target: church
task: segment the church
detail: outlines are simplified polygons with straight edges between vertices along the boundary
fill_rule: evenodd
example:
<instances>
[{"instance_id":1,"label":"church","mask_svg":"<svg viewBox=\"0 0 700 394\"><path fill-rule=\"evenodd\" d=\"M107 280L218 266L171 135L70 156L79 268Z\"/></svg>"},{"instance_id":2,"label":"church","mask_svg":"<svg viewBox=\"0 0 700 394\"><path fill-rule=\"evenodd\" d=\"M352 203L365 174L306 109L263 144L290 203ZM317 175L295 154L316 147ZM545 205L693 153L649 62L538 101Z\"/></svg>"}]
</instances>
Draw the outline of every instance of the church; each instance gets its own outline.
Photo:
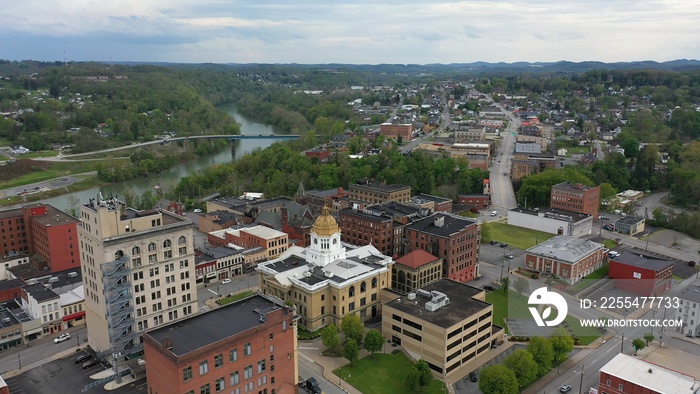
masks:
<instances>
[{"instance_id":1,"label":"church","mask_svg":"<svg viewBox=\"0 0 700 394\"><path fill-rule=\"evenodd\" d=\"M328 324L340 325L341 318L349 314L358 314L363 321L381 316L380 290L391 287L391 267L394 263L392 258L382 254L372 245L358 247L341 243L341 232L334 217L330 215L329 208L324 207L320 216L316 219L310 232L310 243L308 247L292 246L276 259L259 264L256 269L259 274L259 284L262 292L294 304L300 317L299 324L314 332Z\"/></svg>"}]
</instances>

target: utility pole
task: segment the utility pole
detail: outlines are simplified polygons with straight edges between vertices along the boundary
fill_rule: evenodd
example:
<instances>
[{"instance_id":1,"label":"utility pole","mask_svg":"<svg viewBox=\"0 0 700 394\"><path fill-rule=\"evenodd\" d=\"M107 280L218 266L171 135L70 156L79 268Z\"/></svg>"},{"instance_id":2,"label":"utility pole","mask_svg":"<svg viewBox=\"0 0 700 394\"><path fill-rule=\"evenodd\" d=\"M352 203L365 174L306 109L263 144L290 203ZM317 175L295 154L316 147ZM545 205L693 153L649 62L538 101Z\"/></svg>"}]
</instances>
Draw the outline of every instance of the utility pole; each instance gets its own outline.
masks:
<instances>
[{"instance_id":1,"label":"utility pole","mask_svg":"<svg viewBox=\"0 0 700 394\"><path fill-rule=\"evenodd\" d=\"M505 263L505 260L503 260L501 264L501 269L500 274L499 283L502 283L503 275L503 271Z\"/></svg>"},{"instance_id":2,"label":"utility pole","mask_svg":"<svg viewBox=\"0 0 700 394\"><path fill-rule=\"evenodd\" d=\"M652 320L654 320L655 316L656 310L652 310ZM651 332L652 336L654 332L654 325L652 325Z\"/></svg>"},{"instance_id":3,"label":"utility pole","mask_svg":"<svg viewBox=\"0 0 700 394\"><path fill-rule=\"evenodd\" d=\"M621 344L620 353L623 353L624 341L624 332L622 335L622 339Z\"/></svg>"},{"instance_id":4,"label":"utility pole","mask_svg":"<svg viewBox=\"0 0 700 394\"><path fill-rule=\"evenodd\" d=\"M581 375L579 391L579 394L582 394L583 379L584 375L584 366L582 363Z\"/></svg>"}]
</instances>

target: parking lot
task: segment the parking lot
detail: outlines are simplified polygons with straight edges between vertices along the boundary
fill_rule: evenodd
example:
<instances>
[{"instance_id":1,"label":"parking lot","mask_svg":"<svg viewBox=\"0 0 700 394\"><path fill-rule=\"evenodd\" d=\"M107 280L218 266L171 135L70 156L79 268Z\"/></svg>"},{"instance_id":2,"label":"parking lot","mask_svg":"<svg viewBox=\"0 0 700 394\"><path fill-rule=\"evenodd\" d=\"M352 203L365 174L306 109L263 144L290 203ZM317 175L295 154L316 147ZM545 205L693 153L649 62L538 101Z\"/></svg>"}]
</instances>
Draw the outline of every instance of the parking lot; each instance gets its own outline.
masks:
<instances>
[{"instance_id":1,"label":"parking lot","mask_svg":"<svg viewBox=\"0 0 700 394\"><path fill-rule=\"evenodd\" d=\"M53 361L14 377L5 380L12 394L54 394L77 393L83 392L104 394L108 393L117 394L129 394L142 393L146 391L146 380L142 379L114 390L107 390L103 387L107 381L102 381L90 377L110 375L106 371L108 366L97 364L83 369L81 363L75 364L75 358L86 353L78 352L68 357Z\"/></svg>"}]
</instances>

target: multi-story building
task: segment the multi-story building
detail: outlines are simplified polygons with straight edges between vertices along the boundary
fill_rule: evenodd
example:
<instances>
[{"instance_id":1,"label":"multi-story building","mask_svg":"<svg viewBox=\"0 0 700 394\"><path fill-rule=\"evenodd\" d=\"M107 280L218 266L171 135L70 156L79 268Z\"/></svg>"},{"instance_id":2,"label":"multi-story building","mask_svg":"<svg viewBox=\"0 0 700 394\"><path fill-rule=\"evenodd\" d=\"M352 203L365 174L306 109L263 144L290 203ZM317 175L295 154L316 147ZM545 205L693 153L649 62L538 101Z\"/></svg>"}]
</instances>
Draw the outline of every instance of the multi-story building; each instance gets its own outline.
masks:
<instances>
[{"instance_id":1,"label":"multi-story building","mask_svg":"<svg viewBox=\"0 0 700 394\"><path fill-rule=\"evenodd\" d=\"M563 182L552 186L550 200L550 208L553 208L592 215L594 218L598 218L600 199L600 186L591 187L583 184L572 184L568 182Z\"/></svg>"},{"instance_id":2,"label":"multi-story building","mask_svg":"<svg viewBox=\"0 0 700 394\"><path fill-rule=\"evenodd\" d=\"M527 176L538 173L542 170L539 162L534 161L522 160L517 160L513 159L512 162L510 175L512 180L518 180Z\"/></svg>"},{"instance_id":3,"label":"multi-story building","mask_svg":"<svg viewBox=\"0 0 700 394\"><path fill-rule=\"evenodd\" d=\"M479 275L478 258L480 239L479 223L465 218L443 213L436 213L428 217L416 220L406 227L406 238L409 251L421 249L444 260L443 269L443 277L463 282L473 279Z\"/></svg>"},{"instance_id":4,"label":"multi-story building","mask_svg":"<svg viewBox=\"0 0 700 394\"><path fill-rule=\"evenodd\" d=\"M201 232L208 233L229 228L233 226L249 224L253 222L253 218L245 216L240 214L222 210L204 213L198 218L198 230Z\"/></svg>"},{"instance_id":5,"label":"multi-story building","mask_svg":"<svg viewBox=\"0 0 700 394\"><path fill-rule=\"evenodd\" d=\"M605 261L604 250L604 245L599 243L571 236L560 235L552 238L530 248L526 252L525 267L531 270L547 274L553 274L566 281L570 284L577 282L594 271L602 267Z\"/></svg>"},{"instance_id":6,"label":"multi-story building","mask_svg":"<svg viewBox=\"0 0 700 394\"><path fill-rule=\"evenodd\" d=\"M680 327L675 327L674 330L682 333L682 334L695 337L700 336L700 281L695 281L692 285L685 287L681 292L675 295L679 298L679 308L675 309L675 313L674 320L683 322Z\"/></svg>"},{"instance_id":7,"label":"multi-story building","mask_svg":"<svg viewBox=\"0 0 700 394\"><path fill-rule=\"evenodd\" d=\"M221 246L223 247L218 247L208 248L201 250L202 261L212 261L216 274L215 278L218 280L229 278L243 274L244 270L244 260L243 251Z\"/></svg>"},{"instance_id":8,"label":"multi-story building","mask_svg":"<svg viewBox=\"0 0 700 394\"><path fill-rule=\"evenodd\" d=\"M485 292L481 289L447 279L442 279L412 293L395 299L384 304L382 312L382 332L385 337L403 348L412 358L425 360L431 369L444 378L454 381L462 378L482 365L489 357L481 357L490 351L491 347L503 341L505 329L493 324L493 306L485 301Z\"/></svg>"},{"instance_id":9,"label":"multi-story building","mask_svg":"<svg viewBox=\"0 0 700 394\"><path fill-rule=\"evenodd\" d=\"M547 138L542 136L534 135L518 134L517 137L517 142L530 142L535 143L540 145L542 151L547 151L548 146L549 142Z\"/></svg>"},{"instance_id":10,"label":"multi-story building","mask_svg":"<svg viewBox=\"0 0 700 394\"><path fill-rule=\"evenodd\" d=\"M650 297L660 296L671 288L674 263L670 261L654 256L633 252L623 251L614 257L611 255L609 259L609 270L608 277L614 280L614 285L615 289L619 289L643 296Z\"/></svg>"},{"instance_id":11,"label":"multi-story building","mask_svg":"<svg viewBox=\"0 0 700 394\"><path fill-rule=\"evenodd\" d=\"M50 205L38 203L26 205L21 208L0 212L0 225L3 241L0 252L4 256L11 257L21 252L25 252L36 255L40 263L45 263L53 273L81 266L78 248L77 226L78 220Z\"/></svg>"},{"instance_id":12,"label":"multi-story building","mask_svg":"<svg viewBox=\"0 0 700 394\"><path fill-rule=\"evenodd\" d=\"M273 259L277 257L287 249L288 245L288 236L286 233L261 225L246 227L237 227L209 233L208 238L208 242L214 246L226 246L230 244L243 248L262 248L266 253L268 259Z\"/></svg>"},{"instance_id":13,"label":"multi-story building","mask_svg":"<svg viewBox=\"0 0 700 394\"><path fill-rule=\"evenodd\" d=\"M274 297L255 295L214 310L144 333L144 345L148 393L158 394L181 393L187 394L220 393L243 394L248 393L295 394L299 391L297 385L298 369L296 323L293 310Z\"/></svg>"},{"instance_id":14,"label":"multi-story building","mask_svg":"<svg viewBox=\"0 0 700 394\"><path fill-rule=\"evenodd\" d=\"M313 332L329 324L339 325L342 318L349 314L357 314L363 320L379 316L381 309L379 293L382 289L391 287L391 266L395 263L390 257L383 255L371 245L351 249L349 245L341 245L341 232L336 221L330 214L329 208L325 208L322 214L316 220L311 231L311 242L308 248L292 246L277 259L258 264L259 284L264 294L268 294L293 303L297 306L297 312L301 318L300 323Z\"/></svg>"},{"instance_id":15,"label":"multi-story building","mask_svg":"<svg viewBox=\"0 0 700 394\"><path fill-rule=\"evenodd\" d=\"M61 317L59 305L60 296L42 284L34 284L28 285L22 288L22 308L29 313L32 318L40 320L44 334L50 334L62 330Z\"/></svg>"},{"instance_id":16,"label":"multi-story building","mask_svg":"<svg viewBox=\"0 0 700 394\"><path fill-rule=\"evenodd\" d=\"M651 363L636 357L620 353L607 363L600 369L597 393L604 394L635 394L639 393L650 394L678 394L682 393L695 394L700 388L700 382L696 381L694 377L665 367L657 364Z\"/></svg>"},{"instance_id":17,"label":"multi-story building","mask_svg":"<svg viewBox=\"0 0 700 394\"><path fill-rule=\"evenodd\" d=\"M410 124L401 124L391 123L387 122L380 125L380 134L390 138L398 139L402 139L404 141L410 141L413 133L413 125L409 123Z\"/></svg>"},{"instance_id":18,"label":"multi-story building","mask_svg":"<svg viewBox=\"0 0 700 394\"><path fill-rule=\"evenodd\" d=\"M368 209L360 210L349 208L339 211L339 226L341 230L341 240L352 245L359 246L371 244L383 254L390 256L394 254L393 230L393 220L391 216L384 214L380 211L373 211Z\"/></svg>"},{"instance_id":19,"label":"multi-story building","mask_svg":"<svg viewBox=\"0 0 700 394\"><path fill-rule=\"evenodd\" d=\"M491 203L489 194L472 194L468 195L458 195L458 202L460 205L471 206L479 210L488 209Z\"/></svg>"},{"instance_id":20,"label":"multi-story building","mask_svg":"<svg viewBox=\"0 0 700 394\"><path fill-rule=\"evenodd\" d=\"M428 285L442 278L443 272L443 260L432 255L422 250L418 249L411 252L397 259L392 268L392 289L399 293L406 294Z\"/></svg>"},{"instance_id":21,"label":"multi-story building","mask_svg":"<svg viewBox=\"0 0 700 394\"><path fill-rule=\"evenodd\" d=\"M452 199L448 198L442 197L426 194L421 193L411 198L412 203L417 205L421 207L427 208L431 213L438 212L444 212L451 213L453 203Z\"/></svg>"},{"instance_id":22,"label":"multi-story building","mask_svg":"<svg viewBox=\"0 0 700 394\"><path fill-rule=\"evenodd\" d=\"M124 203L114 198L105 201L97 197L81 207L79 232L83 279L85 288L85 305L88 330L88 344L99 356L108 352L126 355L140 352L142 347L141 334L149 329L165 325L197 313L197 295L195 283L194 240L193 224L189 219L166 211L155 210L139 211L126 207Z\"/></svg>"},{"instance_id":23,"label":"multi-story building","mask_svg":"<svg viewBox=\"0 0 700 394\"><path fill-rule=\"evenodd\" d=\"M477 141L481 141L485 140L486 131L486 127L478 127L458 126L454 131L453 135L454 141L459 143Z\"/></svg>"},{"instance_id":24,"label":"multi-story building","mask_svg":"<svg viewBox=\"0 0 700 394\"><path fill-rule=\"evenodd\" d=\"M350 199L364 202L368 204L379 204L390 201L401 202L409 202L411 195L411 187L406 185L388 185L383 182L379 182L365 179L359 181L355 184L350 184Z\"/></svg>"},{"instance_id":25,"label":"multi-story building","mask_svg":"<svg viewBox=\"0 0 700 394\"><path fill-rule=\"evenodd\" d=\"M350 207L350 193L341 187L324 190L314 190L306 191L302 190L298 198L302 203L309 205L313 213L319 214L324 206L329 206L332 214L336 216L339 210Z\"/></svg>"}]
</instances>

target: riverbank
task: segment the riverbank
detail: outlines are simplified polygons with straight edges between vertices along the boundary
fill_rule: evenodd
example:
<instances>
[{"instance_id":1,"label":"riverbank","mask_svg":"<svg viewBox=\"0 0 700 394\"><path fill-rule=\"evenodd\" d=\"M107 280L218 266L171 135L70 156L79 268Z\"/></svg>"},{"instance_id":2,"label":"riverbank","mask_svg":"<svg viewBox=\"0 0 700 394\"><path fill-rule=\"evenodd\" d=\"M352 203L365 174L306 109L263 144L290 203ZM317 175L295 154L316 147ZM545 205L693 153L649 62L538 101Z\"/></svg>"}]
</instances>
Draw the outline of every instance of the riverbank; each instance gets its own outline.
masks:
<instances>
[{"instance_id":1,"label":"riverbank","mask_svg":"<svg viewBox=\"0 0 700 394\"><path fill-rule=\"evenodd\" d=\"M5 207L17 205L21 205L67 194L104 186L110 184L100 180L94 171L88 173L75 175L76 178L83 178L74 183L54 189L49 189L40 187L36 192L28 193L21 196L17 195L13 195L4 197L0 200L0 207ZM48 179L47 182L58 182L65 178Z\"/></svg>"}]
</instances>

